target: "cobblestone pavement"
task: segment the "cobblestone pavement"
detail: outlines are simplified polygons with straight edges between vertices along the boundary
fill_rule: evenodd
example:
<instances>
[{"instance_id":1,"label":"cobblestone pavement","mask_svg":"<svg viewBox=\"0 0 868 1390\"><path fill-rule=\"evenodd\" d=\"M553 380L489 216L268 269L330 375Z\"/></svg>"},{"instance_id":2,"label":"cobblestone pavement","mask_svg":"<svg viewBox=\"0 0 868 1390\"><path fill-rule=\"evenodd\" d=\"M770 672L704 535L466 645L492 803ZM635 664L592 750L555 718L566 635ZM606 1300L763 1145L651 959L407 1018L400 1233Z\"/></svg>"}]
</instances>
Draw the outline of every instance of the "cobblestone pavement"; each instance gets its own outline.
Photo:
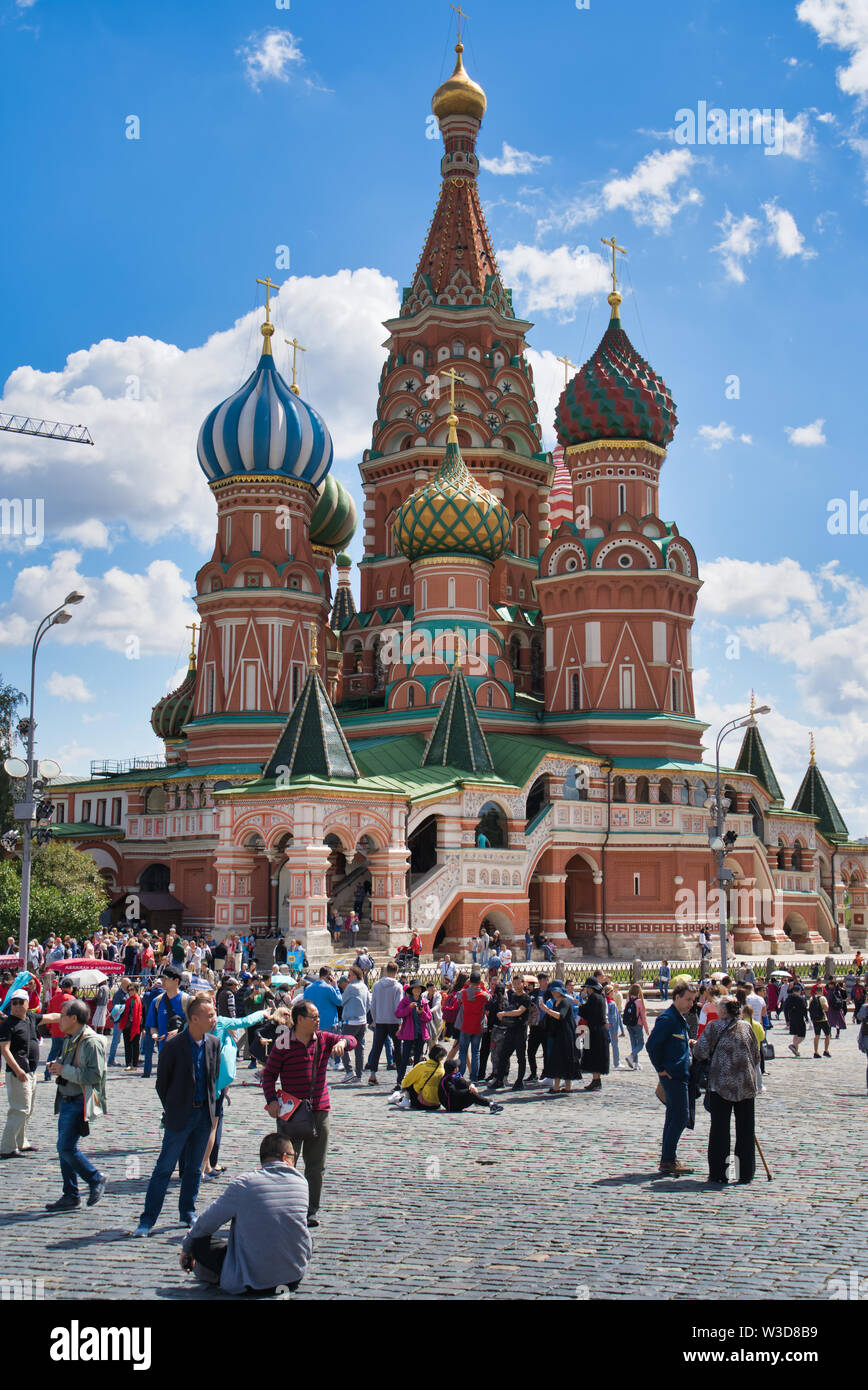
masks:
<instances>
[{"instance_id":1,"label":"cobblestone pavement","mask_svg":"<svg viewBox=\"0 0 868 1390\"><path fill-rule=\"evenodd\" d=\"M768 1066L768 1095L757 1100L757 1131L775 1177L769 1184L760 1167L753 1185L711 1190L705 1185L708 1116L700 1107L695 1135L686 1134L678 1153L696 1167L696 1176L670 1180L657 1175L663 1111L654 1096L654 1074L647 1061L639 1073L612 1073L599 1092L552 1100L539 1088L502 1096L504 1112L452 1115L394 1111L386 1103L394 1073L380 1072L381 1087L335 1085L321 1228L315 1232L315 1255L297 1298L402 1297L825 1299L827 1278L850 1276L849 1214L864 1209L868 1188L865 1159L866 1076L852 1026L833 1047L832 1061L794 1060L786 1049L787 1038L779 1026L772 1033L779 1057ZM40 1153L3 1163L0 1220L3 1275L43 1281L45 1299L223 1299L196 1284L178 1268L177 1180L173 1180L154 1236L130 1240L158 1148L159 1104L151 1082L110 1070L109 1115L95 1126L83 1146L110 1180L102 1204L53 1217L42 1208L60 1193L52 1108L55 1086L40 1081L31 1138ZM220 1155L232 1175L255 1166L259 1140L270 1126L258 1088L235 1086ZM724 1228L733 1236L726 1249L696 1263L687 1258L702 1233ZM216 1182L200 1192L201 1211L217 1188Z\"/></svg>"}]
</instances>

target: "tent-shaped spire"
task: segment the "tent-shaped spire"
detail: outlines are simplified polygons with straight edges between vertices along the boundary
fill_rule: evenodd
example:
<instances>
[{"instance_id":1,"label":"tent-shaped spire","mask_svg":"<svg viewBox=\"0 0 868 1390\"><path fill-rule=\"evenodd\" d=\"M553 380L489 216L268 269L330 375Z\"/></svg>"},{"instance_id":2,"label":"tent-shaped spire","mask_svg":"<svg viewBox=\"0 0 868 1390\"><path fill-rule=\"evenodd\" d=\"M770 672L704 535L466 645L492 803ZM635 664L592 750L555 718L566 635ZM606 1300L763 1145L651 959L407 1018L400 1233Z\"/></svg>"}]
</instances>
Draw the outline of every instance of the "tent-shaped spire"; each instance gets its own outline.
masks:
<instances>
[{"instance_id":1,"label":"tent-shaped spire","mask_svg":"<svg viewBox=\"0 0 868 1390\"><path fill-rule=\"evenodd\" d=\"M312 776L329 779L336 778L359 779L360 773L319 672L314 651L307 679L264 773L266 778L279 777L282 784L294 778Z\"/></svg>"},{"instance_id":2,"label":"tent-shaped spire","mask_svg":"<svg viewBox=\"0 0 868 1390\"><path fill-rule=\"evenodd\" d=\"M792 806L792 810L818 817L818 831L829 841L846 841L849 837L848 829L816 763L812 734L811 739L811 752L809 765Z\"/></svg>"},{"instance_id":3,"label":"tent-shaped spire","mask_svg":"<svg viewBox=\"0 0 868 1390\"><path fill-rule=\"evenodd\" d=\"M783 801L783 793L773 770L758 727L754 724L747 727L738 757L735 763L735 769L741 772L752 774L766 790L774 801Z\"/></svg>"},{"instance_id":4,"label":"tent-shaped spire","mask_svg":"<svg viewBox=\"0 0 868 1390\"><path fill-rule=\"evenodd\" d=\"M422 766L436 765L457 767L471 772L493 774L495 769L488 746L477 716L472 696L460 664L456 662L445 699L423 754Z\"/></svg>"}]
</instances>

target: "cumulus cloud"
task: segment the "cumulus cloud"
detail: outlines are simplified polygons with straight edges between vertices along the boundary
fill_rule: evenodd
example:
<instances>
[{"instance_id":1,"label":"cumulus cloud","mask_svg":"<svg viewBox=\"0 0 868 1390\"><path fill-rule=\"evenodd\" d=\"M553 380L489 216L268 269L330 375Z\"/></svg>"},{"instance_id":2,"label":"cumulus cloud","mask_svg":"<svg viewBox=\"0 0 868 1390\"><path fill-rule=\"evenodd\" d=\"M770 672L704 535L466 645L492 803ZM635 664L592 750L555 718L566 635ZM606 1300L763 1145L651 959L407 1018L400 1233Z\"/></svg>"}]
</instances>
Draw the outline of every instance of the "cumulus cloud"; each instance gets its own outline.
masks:
<instances>
[{"instance_id":1,"label":"cumulus cloud","mask_svg":"<svg viewBox=\"0 0 868 1390\"><path fill-rule=\"evenodd\" d=\"M91 701L94 697L81 677L73 674L65 675L54 671L49 677L46 683L48 693L64 701L69 702L85 703Z\"/></svg>"},{"instance_id":2,"label":"cumulus cloud","mask_svg":"<svg viewBox=\"0 0 868 1390\"><path fill-rule=\"evenodd\" d=\"M734 427L722 421L716 426L703 425L698 429L698 437L705 443L707 448L718 451L724 443L733 443L736 439L743 444L750 445L753 441L751 436L743 433L736 436Z\"/></svg>"},{"instance_id":3,"label":"cumulus cloud","mask_svg":"<svg viewBox=\"0 0 868 1390\"><path fill-rule=\"evenodd\" d=\"M170 533L183 534L204 548L213 542L215 505L195 458L199 425L212 407L237 388L254 367L260 351L261 307L189 350L143 336L103 341L71 354L60 372L43 372L21 365L6 380L0 410L49 418L85 420L96 444L89 448L9 435L0 458L0 493L45 496L45 529L49 539L64 534L79 545L104 547L111 527L126 526L135 537L151 542ZM382 321L398 313L397 284L374 269L340 270L332 276L289 278L272 302L277 330L274 340L277 368L287 372L288 352L282 342L289 329L310 347L303 359L301 383L303 397L317 407L331 429L337 460L352 460L369 444L379 373L384 358ZM68 450L77 450L74 469L68 466Z\"/></svg>"},{"instance_id":4,"label":"cumulus cloud","mask_svg":"<svg viewBox=\"0 0 868 1390\"><path fill-rule=\"evenodd\" d=\"M795 9L798 19L813 28L821 46L831 45L848 54L848 63L837 70L836 77L840 89L848 94L863 98L868 97L868 10L863 0L802 0Z\"/></svg>"},{"instance_id":5,"label":"cumulus cloud","mask_svg":"<svg viewBox=\"0 0 868 1390\"><path fill-rule=\"evenodd\" d=\"M600 255L564 245L549 252L536 246L520 244L510 249L498 252L498 260L504 275L519 296L523 312L554 311L566 319L572 318L579 302L588 296L605 291L608 281L606 263Z\"/></svg>"},{"instance_id":6,"label":"cumulus cloud","mask_svg":"<svg viewBox=\"0 0 868 1390\"><path fill-rule=\"evenodd\" d=\"M770 230L770 239L780 255L785 258L800 256L806 259L814 257L817 253L805 246L804 236L799 232L794 216L787 210L778 207L776 201L773 200L762 205Z\"/></svg>"},{"instance_id":7,"label":"cumulus cloud","mask_svg":"<svg viewBox=\"0 0 868 1390\"><path fill-rule=\"evenodd\" d=\"M799 427L784 426L791 444L802 447L817 447L826 444L826 437L823 431L825 419L819 418L807 425Z\"/></svg>"},{"instance_id":8,"label":"cumulus cloud","mask_svg":"<svg viewBox=\"0 0 868 1390\"><path fill-rule=\"evenodd\" d=\"M193 585L172 561L153 560L142 573L131 573L116 566L109 569L100 577L88 576L80 570L81 553L71 550L57 551L50 564L29 566L18 571L9 601L0 606L0 644L28 646L49 602L61 602L65 594L76 588L85 595L85 602L73 610L72 622L54 629L53 642L80 647L93 642L134 659L140 656L177 651L185 641L187 625L198 617L192 603Z\"/></svg>"},{"instance_id":9,"label":"cumulus cloud","mask_svg":"<svg viewBox=\"0 0 868 1390\"><path fill-rule=\"evenodd\" d=\"M296 69L304 64L304 58L297 40L290 32L273 28L250 36L245 45L237 51L242 58L246 81L255 91L259 91L264 82L273 81L288 82L291 69Z\"/></svg>"},{"instance_id":10,"label":"cumulus cloud","mask_svg":"<svg viewBox=\"0 0 868 1390\"><path fill-rule=\"evenodd\" d=\"M533 174L540 166L550 163L551 157L547 155L537 156L529 152L524 152L514 148L504 141L502 147L502 154L500 158L488 158L480 156L480 166L486 171L495 175Z\"/></svg>"},{"instance_id":11,"label":"cumulus cloud","mask_svg":"<svg viewBox=\"0 0 868 1390\"><path fill-rule=\"evenodd\" d=\"M701 191L687 183L695 162L689 150L681 148L664 152L655 150L638 163L629 175L612 177L601 185L591 185L587 192L569 201L565 206L553 208L539 223L538 230L542 234L555 229L569 231L582 224L594 221L604 213L624 209L630 213L637 226L650 226L655 233L668 232L676 215L685 208L702 203Z\"/></svg>"},{"instance_id":12,"label":"cumulus cloud","mask_svg":"<svg viewBox=\"0 0 868 1390\"><path fill-rule=\"evenodd\" d=\"M107 550L111 548L110 533L105 523L96 518L91 518L76 524L62 529L58 534L61 541L69 541L79 546L83 549L103 549Z\"/></svg>"},{"instance_id":13,"label":"cumulus cloud","mask_svg":"<svg viewBox=\"0 0 868 1390\"><path fill-rule=\"evenodd\" d=\"M721 241L711 248L711 252L719 254L727 277L737 283L744 283L747 277L744 268L744 263L754 255L759 245L759 221L748 214L738 218L727 208L721 221L716 224L723 233Z\"/></svg>"}]
</instances>

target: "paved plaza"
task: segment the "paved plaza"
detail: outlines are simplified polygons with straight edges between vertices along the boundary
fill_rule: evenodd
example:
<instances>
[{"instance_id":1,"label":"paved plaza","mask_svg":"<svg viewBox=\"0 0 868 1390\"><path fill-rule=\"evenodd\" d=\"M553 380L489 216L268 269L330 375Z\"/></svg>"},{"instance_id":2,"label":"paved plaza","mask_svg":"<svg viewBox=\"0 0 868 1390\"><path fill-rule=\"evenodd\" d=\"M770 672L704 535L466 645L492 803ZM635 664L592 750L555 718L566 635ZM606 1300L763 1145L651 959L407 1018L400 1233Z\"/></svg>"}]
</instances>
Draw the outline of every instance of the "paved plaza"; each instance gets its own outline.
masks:
<instances>
[{"instance_id":1,"label":"paved plaza","mask_svg":"<svg viewBox=\"0 0 868 1390\"><path fill-rule=\"evenodd\" d=\"M308 1275L296 1297L604 1299L828 1298L827 1279L849 1278L863 1245L853 1245L854 1213L864 1210L868 1187L865 1162L866 1098L865 1063L851 1026L834 1047L832 1061L794 1060L780 1025L771 1034L779 1056L768 1068L768 1096L757 1100L757 1131L775 1177L770 1184L760 1168L753 1184L711 1191L704 1182L708 1116L700 1108L695 1136L685 1136L678 1154L697 1169L695 1178L667 1179L656 1175L663 1111L654 1096L654 1071L611 1074L601 1092L551 1100L539 1087L502 1096L502 1114L429 1115L392 1110L386 1103L394 1073L381 1073L380 1088L332 1086L332 1130L320 1226ZM108 1114L83 1145L109 1179L102 1204L52 1217L42 1207L61 1192L54 1151L53 1084L39 1083L32 1137L40 1153L3 1164L0 1215L3 1276L30 1279L45 1299L223 1299L180 1273L176 1180L153 1236L130 1240L158 1148L160 1108L152 1082L111 1069ZM231 1176L255 1165L259 1140L270 1126L258 1088L235 1086L220 1155ZM200 1192L200 1211L223 1185L214 1182Z\"/></svg>"}]
</instances>

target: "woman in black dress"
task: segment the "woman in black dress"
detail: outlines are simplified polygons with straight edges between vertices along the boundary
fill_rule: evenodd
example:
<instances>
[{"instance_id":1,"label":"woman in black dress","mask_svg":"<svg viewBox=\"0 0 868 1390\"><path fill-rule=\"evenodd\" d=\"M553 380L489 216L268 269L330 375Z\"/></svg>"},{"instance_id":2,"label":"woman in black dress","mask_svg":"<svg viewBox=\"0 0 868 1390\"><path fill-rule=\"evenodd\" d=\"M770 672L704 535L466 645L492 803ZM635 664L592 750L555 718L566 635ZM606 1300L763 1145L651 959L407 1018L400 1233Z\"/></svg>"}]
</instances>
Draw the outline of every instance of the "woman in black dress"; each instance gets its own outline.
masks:
<instances>
[{"instance_id":1,"label":"woman in black dress","mask_svg":"<svg viewBox=\"0 0 868 1390\"><path fill-rule=\"evenodd\" d=\"M575 1017L571 1000L562 981L554 980L549 987L546 1003L541 996L537 1002L540 1012L546 1021L547 1036L544 1050L546 1075L554 1082L547 1094L570 1094L573 1079L581 1080L582 1075L577 1045ZM564 1091L560 1089L560 1080L564 1080Z\"/></svg>"},{"instance_id":2,"label":"woman in black dress","mask_svg":"<svg viewBox=\"0 0 868 1390\"><path fill-rule=\"evenodd\" d=\"M609 1073L609 1046L607 1009L601 985L593 977L589 977L584 983L585 1000L579 1009L579 1017L583 1020L589 1031L589 1042L582 1059L583 1065L593 1073L591 1083L582 1089L586 1091L601 1090L601 1075Z\"/></svg>"}]
</instances>

